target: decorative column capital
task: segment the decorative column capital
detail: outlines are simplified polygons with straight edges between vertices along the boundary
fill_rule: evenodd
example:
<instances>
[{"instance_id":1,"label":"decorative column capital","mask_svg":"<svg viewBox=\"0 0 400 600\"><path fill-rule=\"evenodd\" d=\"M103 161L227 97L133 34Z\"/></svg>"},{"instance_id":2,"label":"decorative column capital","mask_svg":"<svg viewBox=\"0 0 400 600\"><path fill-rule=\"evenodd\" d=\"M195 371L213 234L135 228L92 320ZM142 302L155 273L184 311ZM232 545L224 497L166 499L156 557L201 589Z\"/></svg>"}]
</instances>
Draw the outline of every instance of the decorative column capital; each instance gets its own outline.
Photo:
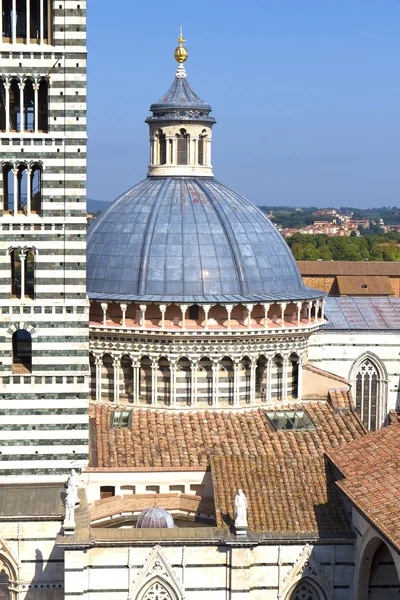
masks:
<instances>
[{"instance_id":1,"label":"decorative column capital","mask_svg":"<svg viewBox=\"0 0 400 600\"><path fill-rule=\"evenodd\" d=\"M113 356L113 364L114 368L117 368L121 366L121 356Z\"/></svg>"},{"instance_id":2,"label":"decorative column capital","mask_svg":"<svg viewBox=\"0 0 400 600\"><path fill-rule=\"evenodd\" d=\"M107 310L108 306L108 303L104 302L102 304L101 302L101 307L103 310L103 311Z\"/></svg>"},{"instance_id":3,"label":"decorative column capital","mask_svg":"<svg viewBox=\"0 0 400 600\"><path fill-rule=\"evenodd\" d=\"M231 304L227 304L223 306L227 309L228 315L231 314L232 311L234 306Z\"/></svg>"},{"instance_id":4,"label":"decorative column capital","mask_svg":"<svg viewBox=\"0 0 400 600\"><path fill-rule=\"evenodd\" d=\"M120 306L122 311L125 312L127 310L128 306L129 305L125 303L121 303Z\"/></svg>"},{"instance_id":5,"label":"decorative column capital","mask_svg":"<svg viewBox=\"0 0 400 600\"><path fill-rule=\"evenodd\" d=\"M147 310L147 306L149 305L145 304L140 304L139 307L142 312L145 312Z\"/></svg>"},{"instance_id":6,"label":"decorative column capital","mask_svg":"<svg viewBox=\"0 0 400 600\"><path fill-rule=\"evenodd\" d=\"M300 309L301 309L301 308L303 305L303 301L297 301L296 304L297 308Z\"/></svg>"},{"instance_id":7,"label":"decorative column capital","mask_svg":"<svg viewBox=\"0 0 400 600\"><path fill-rule=\"evenodd\" d=\"M165 304L159 304L159 307L162 314L164 314L165 313L167 309L167 305Z\"/></svg>"}]
</instances>

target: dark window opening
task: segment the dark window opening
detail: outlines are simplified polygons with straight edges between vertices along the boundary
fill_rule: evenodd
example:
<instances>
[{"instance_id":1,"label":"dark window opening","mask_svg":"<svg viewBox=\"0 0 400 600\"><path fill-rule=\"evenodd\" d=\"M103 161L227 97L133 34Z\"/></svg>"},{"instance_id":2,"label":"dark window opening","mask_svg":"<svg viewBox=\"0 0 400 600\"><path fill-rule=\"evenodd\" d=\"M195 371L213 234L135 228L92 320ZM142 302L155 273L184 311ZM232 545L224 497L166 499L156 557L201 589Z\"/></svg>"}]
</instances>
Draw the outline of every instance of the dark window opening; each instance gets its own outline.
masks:
<instances>
[{"instance_id":1,"label":"dark window opening","mask_svg":"<svg viewBox=\"0 0 400 600\"><path fill-rule=\"evenodd\" d=\"M195 305L189 307L189 319L192 320L196 320L196 322L199 318L199 306Z\"/></svg>"},{"instance_id":2,"label":"dark window opening","mask_svg":"<svg viewBox=\"0 0 400 600\"><path fill-rule=\"evenodd\" d=\"M108 498L116 496L115 495L115 486L101 486L100 489L100 499L104 499Z\"/></svg>"},{"instance_id":3,"label":"dark window opening","mask_svg":"<svg viewBox=\"0 0 400 600\"><path fill-rule=\"evenodd\" d=\"M3 568L0 572L0 600L11 600L11 593L10 591L11 581L7 573ZM1 568L1 564L0 562L0 566Z\"/></svg>"},{"instance_id":4,"label":"dark window opening","mask_svg":"<svg viewBox=\"0 0 400 600\"><path fill-rule=\"evenodd\" d=\"M26 167L25 165L21 165L18 167L17 186L18 184L17 204L18 202L17 211L20 212L26 212L27 201L28 191L28 179Z\"/></svg>"},{"instance_id":5,"label":"dark window opening","mask_svg":"<svg viewBox=\"0 0 400 600\"><path fill-rule=\"evenodd\" d=\"M11 81L10 90L10 100L9 98L10 106L10 130L15 132L20 130L21 118L20 90L18 83L15 79Z\"/></svg>"},{"instance_id":6,"label":"dark window opening","mask_svg":"<svg viewBox=\"0 0 400 600\"><path fill-rule=\"evenodd\" d=\"M14 210L14 193L15 179L13 171L13 166L10 164L8 164L3 166L2 172L3 176L3 211L12 213Z\"/></svg>"},{"instance_id":7,"label":"dark window opening","mask_svg":"<svg viewBox=\"0 0 400 600\"><path fill-rule=\"evenodd\" d=\"M38 130L41 132L48 132L48 120L49 122L48 113L48 84L46 80L41 80L39 85L38 98Z\"/></svg>"},{"instance_id":8,"label":"dark window opening","mask_svg":"<svg viewBox=\"0 0 400 600\"><path fill-rule=\"evenodd\" d=\"M166 137L164 133L160 130L159 135L159 164L161 165L165 165L166 163Z\"/></svg>"},{"instance_id":9,"label":"dark window opening","mask_svg":"<svg viewBox=\"0 0 400 600\"><path fill-rule=\"evenodd\" d=\"M32 167L31 180L31 212L36 214L41 215L42 211L42 177L41 166L36 165Z\"/></svg>"},{"instance_id":10,"label":"dark window opening","mask_svg":"<svg viewBox=\"0 0 400 600\"><path fill-rule=\"evenodd\" d=\"M21 298L21 267L20 250L13 250L11 253L11 293L12 297L17 298Z\"/></svg>"},{"instance_id":11,"label":"dark window opening","mask_svg":"<svg viewBox=\"0 0 400 600\"><path fill-rule=\"evenodd\" d=\"M24 374L32 372L32 340L31 335L27 330L19 329L13 335L12 341L13 347L13 357L12 372L15 374Z\"/></svg>"},{"instance_id":12,"label":"dark window opening","mask_svg":"<svg viewBox=\"0 0 400 600\"><path fill-rule=\"evenodd\" d=\"M34 299L35 283L35 256L33 251L29 251L26 255L25 262L25 297L32 299Z\"/></svg>"},{"instance_id":13,"label":"dark window opening","mask_svg":"<svg viewBox=\"0 0 400 600\"><path fill-rule=\"evenodd\" d=\"M177 165L188 165L188 135L184 129L182 129L179 136L177 136Z\"/></svg>"},{"instance_id":14,"label":"dark window opening","mask_svg":"<svg viewBox=\"0 0 400 600\"><path fill-rule=\"evenodd\" d=\"M12 34L12 0L3 0L2 7L3 12L2 17L2 30L3 42L11 42Z\"/></svg>"},{"instance_id":15,"label":"dark window opening","mask_svg":"<svg viewBox=\"0 0 400 600\"><path fill-rule=\"evenodd\" d=\"M16 33L17 41L21 43L26 41L27 32L26 9L26 0L16 0Z\"/></svg>"},{"instance_id":16,"label":"dark window opening","mask_svg":"<svg viewBox=\"0 0 400 600\"><path fill-rule=\"evenodd\" d=\"M3 80L0 80L0 131L5 131L6 129L6 96L5 85Z\"/></svg>"},{"instance_id":17,"label":"dark window opening","mask_svg":"<svg viewBox=\"0 0 400 600\"><path fill-rule=\"evenodd\" d=\"M24 127L25 131L33 132L35 129L34 91L33 83L31 80L27 80L25 84L24 93Z\"/></svg>"},{"instance_id":18,"label":"dark window opening","mask_svg":"<svg viewBox=\"0 0 400 600\"><path fill-rule=\"evenodd\" d=\"M30 40L40 42L40 0L30 0Z\"/></svg>"},{"instance_id":19,"label":"dark window opening","mask_svg":"<svg viewBox=\"0 0 400 600\"><path fill-rule=\"evenodd\" d=\"M204 165L204 143L205 145L204 139L202 139L200 138L198 142L198 164L200 165Z\"/></svg>"}]
</instances>

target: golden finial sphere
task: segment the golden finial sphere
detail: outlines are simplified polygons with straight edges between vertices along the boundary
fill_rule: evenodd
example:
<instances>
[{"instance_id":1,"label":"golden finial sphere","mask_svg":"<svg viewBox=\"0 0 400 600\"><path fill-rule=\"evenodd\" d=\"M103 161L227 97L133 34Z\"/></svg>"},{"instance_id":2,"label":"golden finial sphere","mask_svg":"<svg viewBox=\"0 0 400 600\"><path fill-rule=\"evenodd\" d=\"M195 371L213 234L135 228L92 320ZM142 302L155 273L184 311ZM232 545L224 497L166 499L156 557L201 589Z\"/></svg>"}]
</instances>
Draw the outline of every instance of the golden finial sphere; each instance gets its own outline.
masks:
<instances>
[{"instance_id":1,"label":"golden finial sphere","mask_svg":"<svg viewBox=\"0 0 400 600\"><path fill-rule=\"evenodd\" d=\"M187 60L188 56L188 52L186 48L181 45L176 48L174 54L175 59L178 63L182 64L183 63Z\"/></svg>"}]
</instances>

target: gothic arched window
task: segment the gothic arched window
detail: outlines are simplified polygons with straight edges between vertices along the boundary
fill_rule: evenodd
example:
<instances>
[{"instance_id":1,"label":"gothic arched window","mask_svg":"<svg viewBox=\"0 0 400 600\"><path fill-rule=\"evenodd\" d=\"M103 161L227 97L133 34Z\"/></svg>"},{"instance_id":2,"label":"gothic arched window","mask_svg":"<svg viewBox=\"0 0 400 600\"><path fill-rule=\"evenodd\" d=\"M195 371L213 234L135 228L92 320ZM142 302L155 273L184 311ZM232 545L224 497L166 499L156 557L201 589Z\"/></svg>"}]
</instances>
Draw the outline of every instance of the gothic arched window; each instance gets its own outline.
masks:
<instances>
[{"instance_id":1,"label":"gothic arched window","mask_svg":"<svg viewBox=\"0 0 400 600\"><path fill-rule=\"evenodd\" d=\"M10 585L10 579L8 574L4 568L1 568L2 566L0 562L0 600L11 600L12 597L9 589Z\"/></svg>"},{"instance_id":2,"label":"gothic arched window","mask_svg":"<svg viewBox=\"0 0 400 600\"><path fill-rule=\"evenodd\" d=\"M309 579L304 579L299 582L287 597L287 600L325 600L325 597Z\"/></svg>"},{"instance_id":3,"label":"gothic arched window","mask_svg":"<svg viewBox=\"0 0 400 600\"><path fill-rule=\"evenodd\" d=\"M159 581L157 581L152 584L142 596L139 596L140 600L176 600L176 596L169 588Z\"/></svg>"},{"instance_id":4,"label":"gothic arched window","mask_svg":"<svg viewBox=\"0 0 400 600\"><path fill-rule=\"evenodd\" d=\"M28 330L19 329L14 332L12 340L13 355L12 372L15 374L28 374L32 372L32 337Z\"/></svg>"},{"instance_id":5,"label":"gothic arched window","mask_svg":"<svg viewBox=\"0 0 400 600\"><path fill-rule=\"evenodd\" d=\"M356 378L356 409L365 427L370 430L375 430L381 427L380 419L382 396L382 383L378 369L374 363L368 357L360 365L357 371Z\"/></svg>"}]
</instances>

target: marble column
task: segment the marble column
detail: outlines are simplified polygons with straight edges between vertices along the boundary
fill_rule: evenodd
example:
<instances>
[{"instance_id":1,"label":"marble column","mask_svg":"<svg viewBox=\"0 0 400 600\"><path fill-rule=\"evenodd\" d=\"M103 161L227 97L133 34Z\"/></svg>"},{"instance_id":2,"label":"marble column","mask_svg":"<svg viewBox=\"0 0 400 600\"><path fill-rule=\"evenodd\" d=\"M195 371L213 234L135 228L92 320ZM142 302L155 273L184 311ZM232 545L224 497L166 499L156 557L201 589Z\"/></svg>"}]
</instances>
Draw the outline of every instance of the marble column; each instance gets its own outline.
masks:
<instances>
[{"instance_id":1,"label":"marble column","mask_svg":"<svg viewBox=\"0 0 400 600\"><path fill-rule=\"evenodd\" d=\"M270 402L272 398L272 380L271 382L272 368L273 358L274 357L271 356L267 357L267 381L266 402Z\"/></svg>"},{"instance_id":2,"label":"marble column","mask_svg":"<svg viewBox=\"0 0 400 600\"><path fill-rule=\"evenodd\" d=\"M34 129L35 133L38 133L39 129L39 91L40 83L36 82L33 87L34 89Z\"/></svg>"},{"instance_id":3,"label":"marble column","mask_svg":"<svg viewBox=\"0 0 400 600\"><path fill-rule=\"evenodd\" d=\"M102 358L100 357L96 357L95 359L96 375L96 400L99 401L101 400L102 392L102 379L101 381L102 375Z\"/></svg>"},{"instance_id":4,"label":"marble column","mask_svg":"<svg viewBox=\"0 0 400 600\"><path fill-rule=\"evenodd\" d=\"M253 358L250 367L250 405L254 405L256 401L256 375L257 363L257 359Z\"/></svg>"},{"instance_id":5,"label":"marble column","mask_svg":"<svg viewBox=\"0 0 400 600\"><path fill-rule=\"evenodd\" d=\"M26 169L27 183L27 198L26 215L29 216L31 215L32 195L32 171L31 167Z\"/></svg>"},{"instance_id":6,"label":"marble column","mask_svg":"<svg viewBox=\"0 0 400 600\"><path fill-rule=\"evenodd\" d=\"M297 398L302 401L302 387L303 367L303 356L301 353L300 355L297 363L298 367L298 371L297 392Z\"/></svg>"},{"instance_id":7,"label":"marble column","mask_svg":"<svg viewBox=\"0 0 400 600\"><path fill-rule=\"evenodd\" d=\"M288 305L288 303L286 302L282 302L281 304L280 302L281 312L281 327L284 327L284 317L286 308Z\"/></svg>"},{"instance_id":8,"label":"marble column","mask_svg":"<svg viewBox=\"0 0 400 600\"><path fill-rule=\"evenodd\" d=\"M203 308L205 315L205 325L204 329L207 330L209 329L208 319L208 315L211 307L207 305L204 305Z\"/></svg>"},{"instance_id":9,"label":"marble column","mask_svg":"<svg viewBox=\"0 0 400 600\"><path fill-rule=\"evenodd\" d=\"M196 407L197 403L197 378L198 362L196 361L192 361L191 364L191 405Z\"/></svg>"},{"instance_id":10,"label":"marble column","mask_svg":"<svg viewBox=\"0 0 400 600\"><path fill-rule=\"evenodd\" d=\"M114 371L114 402L117 403L119 402L120 390L120 357L114 357L113 363Z\"/></svg>"},{"instance_id":11,"label":"marble column","mask_svg":"<svg viewBox=\"0 0 400 600\"><path fill-rule=\"evenodd\" d=\"M6 120L6 133L10 133L10 88L11 84L7 81L5 84L5 100L6 106L5 104Z\"/></svg>"},{"instance_id":12,"label":"marble column","mask_svg":"<svg viewBox=\"0 0 400 600\"><path fill-rule=\"evenodd\" d=\"M158 389L158 360L153 358L151 367L152 371L152 393L151 402L153 405L157 405Z\"/></svg>"},{"instance_id":13,"label":"marble column","mask_svg":"<svg viewBox=\"0 0 400 600\"><path fill-rule=\"evenodd\" d=\"M287 402L288 398L288 373L289 359L288 355L285 354L283 357L282 378L282 398L281 398L283 402Z\"/></svg>"},{"instance_id":14,"label":"marble column","mask_svg":"<svg viewBox=\"0 0 400 600\"><path fill-rule=\"evenodd\" d=\"M227 311L228 320L227 329L230 330L231 330L231 315L233 308L233 306L231 305L225 305L225 307Z\"/></svg>"},{"instance_id":15,"label":"marble column","mask_svg":"<svg viewBox=\"0 0 400 600\"><path fill-rule=\"evenodd\" d=\"M246 306L248 313L247 320L248 320L247 324L247 328L250 329L251 329L251 316L254 306L253 304L246 304Z\"/></svg>"},{"instance_id":16,"label":"marble column","mask_svg":"<svg viewBox=\"0 0 400 600\"><path fill-rule=\"evenodd\" d=\"M101 307L103 311L103 326L106 326L107 322L107 313L108 303L101 303Z\"/></svg>"},{"instance_id":17,"label":"marble column","mask_svg":"<svg viewBox=\"0 0 400 600\"><path fill-rule=\"evenodd\" d=\"M21 301L25 301L26 283L26 269L25 265L26 261L26 256L22 251L19 256L20 260L21 283L21 295L20 297Z\"/></svg>"},{"instance_id":18,"label":"marble column","mask_svg":"<svg viewBox=\"0 0 400 600\"><path fill-rule=\"evenodd\" d=\"M318 321L318 316L320 304L319 300L316 300L315 303L315 309L314 322L317 323Z\"/></svg>"},{"instance_id":19,"label":"marble column","mask_svg":"<svg viewBox=\"0 0 400 600\"><path fill-rule=\"evenodd\" d=\"M19 83L18 86L19 86L20 94L20 132L23 133L25 129L25 111L24 94L25 84L23 83Z\"/></svg>"},{"instance_id":20,"label":"marble column","mask_svg":"<svg viewBox=\"0 0 400 600\"><path fill-rule=\"evenodd\" d=\"M132 361L133 381L133 403L135 404L139 402L140 388L140 363L137 362L136 357L131 357Z\"/></svg>"},{"instance_id":21,"label":"marble column","mask_svg":"<svg viewBox=\"0 0 400 600\"><path fill-rule=\"evenodd\" d=\"M126 327L126 313L128 305L126 304L120 304L122 315L122 327Z\"/></svg>"},{"instance_id":22,"label":"marble column","mask_svg":"<svg viewBox=\"0 0 400 600\"><path fill-rule=\"evenodd\" d=\"M212 402L213 406L218 407L219 403L219 362L213 362L212 370L213 378L213 389L212 398L213 398Z\"/></svg>"},{"instance_id":23,"label":"marble column","mask_svg":"<svg viewBox=\"0 0 400 600\"><path fill-rule=\"evenodd\" d=\"M19 197L20 191L19 170L18 168L13 168L12 171L14 178L14 204L13 211L15 218L18 214L18 212L20 196Z\"/></svg>"},{"instance_id":24,"label":"marble column","mask_svg":"<svg viewBox=\"0 0 400 600\"><path fill-rule=\"evenodd\" d=\"M185 322L186 318L186 314L189 305L180 305L180 306L182 313L182 330L186 330L186 324Z\"/></svg>"},{"instance_id":25,"label":"marble column","mask_svg":"<svg viewBox=\"0 0 400 600\"><path fill-rule=\"evenodd\" d=\"M265 303L263 304L264 310L264 329L268 329L268 314L271 304L269 303Z\"/></svg>"},{"instance_id":26,"label":"marble column","mask_svg":"<svg viewBox=\"0 0 400 600\"><path fill-rule=\"evenodd\" d=\"M299 302L296 303L297 309L297 324L299 328L301 324L301 312L303 303L299 301Z\"/></svg>"},{"instance_id":27,"label":"marble column","mask_svg":"<svg viewBox=\"0 0 400 600\"><path fill-rule=\"evenodd\" d=\"M308 301L307 306L307 312L308 320L308 324L311 325L311 314L313 302L312 301Z\"/></svg>"},{"instance_id":28,"label":"marble column","mask_svg":"<svg viewBox=\"0 0 400 600\"><path fill-rule=\"evenodd\" d=\"M176 405L176 375L177 367L176 362L171 362L170 365L170 388L171 402L171 406L175 407Z\"/></svg>"},{"instance_id":29,"label":"marble column","mask_svg":"<svg viewBox=\"0 0 400 600\"><path fill-rule=\"evenodd\" d=\"M164 304L160 304L159 306L161 314L161 329L165 329L165 315L167 307L168 306Z\"/></svg>"},{"instance_id":30,"label":"marble column","mask_svg":"<svg viewBox=\"0 0 400 600\"><path fill-rule=\"evenodd\" d=\"M233 405L237 407L238 406L240 405L240 394L239 387L240 367L240 363L238 362L234 362L233 366L234 374L234 388Z\"/></svg>"},{"instance_id":31,"label":"marble column","mask_svg":"<svg viewBox=\"0 0 400 600\"><path fill-rule=\"evenodd\" d=\"M140 327L144 329L145 329L145 317L146 315L147 305L143 304L142 303L139 307L141 312Z\"/></svg>"}]
</instances>

